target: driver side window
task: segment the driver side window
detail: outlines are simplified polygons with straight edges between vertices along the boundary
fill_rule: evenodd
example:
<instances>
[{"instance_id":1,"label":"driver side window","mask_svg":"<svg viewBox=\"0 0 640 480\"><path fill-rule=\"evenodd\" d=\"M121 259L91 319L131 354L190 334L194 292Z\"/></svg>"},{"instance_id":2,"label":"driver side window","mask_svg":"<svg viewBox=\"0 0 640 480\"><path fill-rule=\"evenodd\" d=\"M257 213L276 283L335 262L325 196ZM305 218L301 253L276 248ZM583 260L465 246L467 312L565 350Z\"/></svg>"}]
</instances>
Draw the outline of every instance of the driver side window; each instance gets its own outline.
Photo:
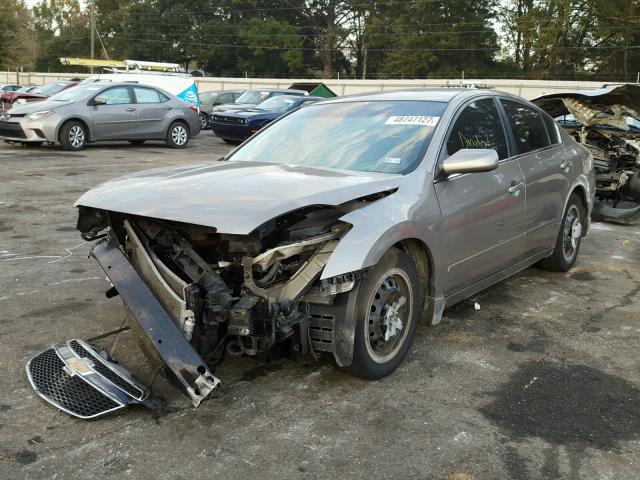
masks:
<instances>
[{"instance_id":1,"label":"driver side window","mask_svg":"<svg viewBox=\"0 0 640 480\"><path fill-rule=\"evenodd\" d=\"M96 99L105 101L107 105L111 105L128 104L132 103L129 87L114 87L104 91L95 97Z\"/></svg>"},{"instance_id":2,"label":"driver side window","mask_svg":"<svg viewBox=\"0 0 640 480\"><path fill-rule=\"evenodd\" d=\"M508 150L506 140L499 113L492 98L480 99L466 106L456 120L447 140L446 145L446 152L449 156L461 149L494 149L498 154L499 159L508 158Z\"/></svg>"}]
</instances>

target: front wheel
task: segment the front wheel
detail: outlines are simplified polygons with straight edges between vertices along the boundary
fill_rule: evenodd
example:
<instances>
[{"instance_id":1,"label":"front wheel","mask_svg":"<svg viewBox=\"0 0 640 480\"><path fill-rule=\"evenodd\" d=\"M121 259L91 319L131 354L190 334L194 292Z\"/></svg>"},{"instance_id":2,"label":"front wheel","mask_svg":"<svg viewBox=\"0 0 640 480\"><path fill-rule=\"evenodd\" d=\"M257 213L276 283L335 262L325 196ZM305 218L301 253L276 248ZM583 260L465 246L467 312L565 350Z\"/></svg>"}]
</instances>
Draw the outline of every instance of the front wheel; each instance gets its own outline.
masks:
<instances>
[{"instance_id":1,"label":"front wheel","mask_svg":"<svg viewBox=\"0 0 640 480\"><path fill-rule=\"evenodd\" d=\"M565 272L572 268L576 261L580 246L583 229L583 223L585 219L585 209L581 198L574 192L570 197L565 211L554 249L552 255L539 262L539 264L544 270L559 272Z\"/></svg>"},{"instance_id":2,"label":"front wheel","mask_svg":"<svg viewBox=\"0 0 640 480\"><path fill-rule=\"evenodd\" d=\"M353 375L367 379L379 379L391 373L400 365L410 348L420 316L421 300L425 295L420 290L419 278L413 261L401 250L392 247L362 281L365 282L358 291L353 362L347 369Z\"/></svg>"},{"instance_id":3,"label":"front wheel","mask_svg":"<svg viewBox=\"0 0 640 480\"><path fill-rule=\"evenodd\" d=\"M87 131L84 125L77 121L69 121L63 125L60 131L59 138L60 143L63 149L66 150L76 151L81 150L86 147L88 138Z\"/></svg>"},{"instance_id":4,"label":"front wheel","mask_svg":"<svg viewBox=\"0 0 640 480\"><path fill-rule=\"evenodd\" d=\"M201 129L202 130L208 128L209 116L204 112L200 112L199 117L200 115Z\"/></svg>"},{"instance_id":5,"label":"front wheel","mask_svg":"<svg viewBox=\"0 0 640 480\"><path fill-rule=\"evenodd\" d=\"M187 127L183 123L179 122L174 122L169 128L167 133L166 140L167 145L172 148L184 148L187 144L189 140L189 133Z\"/></svg>"}]
</instances>

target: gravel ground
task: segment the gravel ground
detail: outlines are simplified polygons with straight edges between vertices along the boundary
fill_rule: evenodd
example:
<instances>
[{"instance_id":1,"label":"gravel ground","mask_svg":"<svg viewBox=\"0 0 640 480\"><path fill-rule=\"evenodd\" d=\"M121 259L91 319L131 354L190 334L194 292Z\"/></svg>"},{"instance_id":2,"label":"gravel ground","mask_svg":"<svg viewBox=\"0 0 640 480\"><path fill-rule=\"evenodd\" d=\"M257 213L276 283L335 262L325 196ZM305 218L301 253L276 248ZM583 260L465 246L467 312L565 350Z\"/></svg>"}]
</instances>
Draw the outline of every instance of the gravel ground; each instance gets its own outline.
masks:
<instances>
[{"instance_id":1,"label":"gravel ground","mask_svg":"<svg viewBox=\"0 0 640 480\"><path fill-rule=\"evenodd\" d=\"M450 309L438 327L421 326L412 350L400 370L378 383L351 378L333 366L330 360L278 361L265 366L246 359L230 359L217 370L224 389L195 409L161 378L154 388L168 399L168 407L157 414L142 408L92 422L77 420L50 407L32 392L25 376L24 363L45 346L74 337L85 338L119 327L124 317L120 299L105 299L106 283L98 265L87 257L88 248L75 230L76 213L72 203L83 191L109 178L148 168L213 160L229 149L206 130L186 150L176 151L151 143L135 147L125 143L92 146L79 153L66 153L55 147L28 148L0 145L0 371L0 479L92 478L177 479L207 478L242 479L257 475L266 478L407 478L456 480L517 479L636 479L640 477L640 367L638 356L640 329L640 228L597 223L584 241L577 266L567 274L552 274L533 267ZM144 379L150 371L125 333L116 346L116 356Z\"/></svg>"}]
</instances>

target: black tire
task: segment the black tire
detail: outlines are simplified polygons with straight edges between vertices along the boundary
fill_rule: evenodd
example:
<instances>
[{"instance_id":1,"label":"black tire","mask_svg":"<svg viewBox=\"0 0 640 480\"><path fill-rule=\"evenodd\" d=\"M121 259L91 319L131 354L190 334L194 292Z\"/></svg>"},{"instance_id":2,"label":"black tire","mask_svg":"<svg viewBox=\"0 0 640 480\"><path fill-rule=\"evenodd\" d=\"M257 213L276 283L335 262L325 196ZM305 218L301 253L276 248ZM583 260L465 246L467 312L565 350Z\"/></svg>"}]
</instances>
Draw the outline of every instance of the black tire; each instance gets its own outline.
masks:
<instances>
[{"instance_id":1,"label":"black tire","mask_svg":"<svg viewBox=\"0 0 640 480\"><path fill-rule=\"evenodd\" d=\"M585 208L581 199L578 194L574 193L570 196L564 213L554 249L552 255L540 261L539 266L546 270L556 272L565 272L572 268L576 261L579 251L581 240L581 236L586 218Z\"/></svg>"},{"instance_id":2,"label":"black tire","mask_svg":"<svg viewBox=\"0 0 640 480\"><path fill-rule=\"evenodd\" d=\"M234 145L238 143L237 141L230 139L225 138L221 139L226 143L228 144L232 144Z\"/></svg>"},{"instance_id":3,"label":"black tire","mask_svg":"<svg viewBox=\"0 0 640 480\"><path fill-rule=\"evenodd\" d=\"M357 290L356 324L353 363L345 369L353 375L370 380L379 379L390 374L400 365L410 348L413 340L422 309L422 299L425 295L421 290L417 270L412 260L401 250L392 247L381 259L378 263L366 276ZM384 336L388 329L387 324L390 320L394 327L396 334L385 340ZM394 323L399 319L402 327L396 331L398 324ZM386 318L392 314L394 319Z\"/></svg>"},{"instance_id":4,"label":"black tire","mask_svg":"<svg viewBox=\"0 0 640 480\"><path fill-rule=\"evenodd\" d=\"M208 114L204 112L200 112L199 114L201 123L201 130L205 130L205 129L209 128L209 118Z\"/></svg>"},{"instance_id":5,"label":"black tire","mask_svg":"<svg viewBox=\"0 0 640 480\"><path fill-rule=\"evenodd\" d=\"M189 130L185 123L181 122L173 122L167 131L166 142L169 147L178 149L186 147L189 141Z\"/></svg>"},{"instance_id":6,"label":"black tire","mask_svg":"<svg viewBox=\"0 0 640 480\"><path fill-rule=\"evenodd\" d=\"M84 149L86 147L88 139L88 133L86 128L82 123L72 120L65 123L61 128L59 134L59 142L64 150L76 151Z\"/></svg>"},{"instance_id":7,"label":"black tire","mask_svg":"<svg viewBox=\"0 0 640 480\"><path fill-rule=\"evenodd\" d=\"M147 141L145 140L128 140L128 142L134 145L141 145L145 143Z\"/></svg>"}]
</instances>

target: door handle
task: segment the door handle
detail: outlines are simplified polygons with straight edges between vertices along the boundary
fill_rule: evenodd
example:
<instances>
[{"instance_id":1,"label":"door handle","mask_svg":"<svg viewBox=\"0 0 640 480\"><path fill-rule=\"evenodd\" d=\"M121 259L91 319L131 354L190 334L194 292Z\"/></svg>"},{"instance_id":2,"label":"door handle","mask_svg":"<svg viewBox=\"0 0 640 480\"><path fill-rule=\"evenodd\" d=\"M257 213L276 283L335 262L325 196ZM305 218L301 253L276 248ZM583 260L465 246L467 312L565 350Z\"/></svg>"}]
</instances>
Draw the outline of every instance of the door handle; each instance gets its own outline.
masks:
<instances>
[{"instance_id":1,"label":"door handle","mask_svg":"<svg viewBox=\"0 0 640 480\"><path fill-rule=\"evenodd\" d=\"M124 110L128 112L132 112L136 111L136 109L131 107L127 108Z\"/></svg>"},{"instance_id":2,"label":"door handle","mask_svg":"<svg viewBox=\"0 0 640 480\"><path fill-rule=\"evenodd\" d=\"M573 166L573 162L571 161L566 161L560 164L560 168L563 170L570 168Z\"/></svg>"},{"instance_id":3,"label":"door handle","mask_svg":"<svg viewBox=\"0 0 640 480\"><path fill-rule=\"evenodd\" d=\"M162 108L165 110L170 110L174 108L170 106L166 106Z\"/></svg>"},{"instance_id":4,"label":"door handle","mask_svg":"<svg viewBox=\"0 0 640 480\"><path fill-rule=\"evenodd\" d=\"M524 187L524 182L522 181L517 182L519 181L514 180L509 188L508 187L508 192L513 195L516 196L518 195L520 190Z\"/></svg>"}]
</instances>

